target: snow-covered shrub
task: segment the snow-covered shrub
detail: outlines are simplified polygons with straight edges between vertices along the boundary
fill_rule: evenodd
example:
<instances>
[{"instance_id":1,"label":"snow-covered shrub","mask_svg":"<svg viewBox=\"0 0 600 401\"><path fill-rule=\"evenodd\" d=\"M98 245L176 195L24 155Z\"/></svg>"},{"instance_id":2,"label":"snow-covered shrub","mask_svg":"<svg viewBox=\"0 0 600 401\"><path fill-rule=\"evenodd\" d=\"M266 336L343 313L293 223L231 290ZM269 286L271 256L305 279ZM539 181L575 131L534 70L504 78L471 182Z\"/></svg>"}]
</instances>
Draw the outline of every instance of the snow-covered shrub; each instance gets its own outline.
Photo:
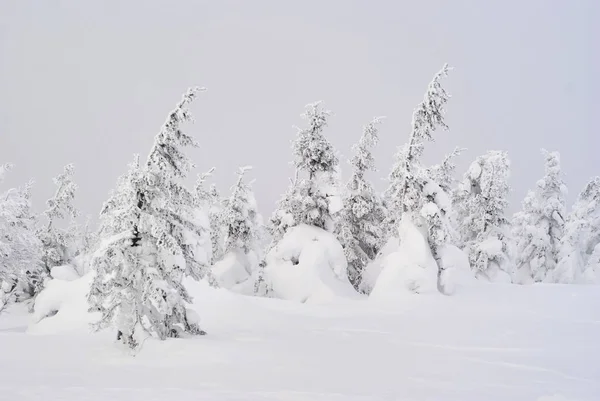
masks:
<instances>
[{"instance_id":1,"label":"snow-covered shrub","mask_svg":"<svg viewBox=\"0 0 600 401\"><path fill-rule=\"evenodd\" d=\"M272 289L274 297L301 302L318 302L327 301L340 296L345 297L353 297L358 295L347 278L347 264L343 250L339 242L334 235L318 227L301 224L289 230L278 243L274 246L266 257L265 278Z\"/></svg>"},{"instance_id":2,"label":"snow-covered shrub","mask_svg":"<svg viewBox=\"0 0 600 401\"><path fill-rule=\"evenodd\" d=\"M32 322L28 330L30 333L53 334L68 331L80 331L84 333L89 333L89 324L98 319L98 313L89 313L86 297L96 272L89 272L81 277L73 271L76 276L68 277L57 274L57 278L50 279L41 293L36 297ZM64 273L66 271L56 267L52 271Z\"/></svg>"}]
</instances>

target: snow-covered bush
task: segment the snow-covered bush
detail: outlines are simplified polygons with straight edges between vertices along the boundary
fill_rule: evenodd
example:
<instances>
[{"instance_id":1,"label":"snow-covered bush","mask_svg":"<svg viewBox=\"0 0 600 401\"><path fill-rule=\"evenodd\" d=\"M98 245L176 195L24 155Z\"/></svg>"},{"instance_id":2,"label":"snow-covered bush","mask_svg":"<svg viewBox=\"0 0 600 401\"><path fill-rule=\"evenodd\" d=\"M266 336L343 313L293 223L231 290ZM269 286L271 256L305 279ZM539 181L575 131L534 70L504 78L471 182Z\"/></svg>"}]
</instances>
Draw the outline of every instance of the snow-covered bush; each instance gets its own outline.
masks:
<instances>
[{"instance_id":1,"label":"snow-covered bush","mask_svg":"<svg viewBox=\"0 0 600 401\"><path fill-rule=\"evenodd\" d=\"M89 324L94 322L99 317L97 312L89 314L86 298L95 273L90 271L81 277L73 271L76 276L68 277L60 275L48 281L42 292L36 297L32 321L27 332L45 334L54 334L69 331L79 331L87 334L89 330ZM55 267L52 272L60 270Z\"/></svg>"},{"instance_id":2,"label":"snow-covered bush","mask_svg":"<svg viewBox=\"0 0 600 401\"><path fill-rule=\"evenodd\" d=\"M340 297L353 297L357 296L356 292L349 281L347 274L347 264L342 247L334 235L318 227L301 224L289 230L277 244L271 250L266 258L265 277L275 297L301 302L320 302L327 301Z\"/></svg>"}]
</instances>

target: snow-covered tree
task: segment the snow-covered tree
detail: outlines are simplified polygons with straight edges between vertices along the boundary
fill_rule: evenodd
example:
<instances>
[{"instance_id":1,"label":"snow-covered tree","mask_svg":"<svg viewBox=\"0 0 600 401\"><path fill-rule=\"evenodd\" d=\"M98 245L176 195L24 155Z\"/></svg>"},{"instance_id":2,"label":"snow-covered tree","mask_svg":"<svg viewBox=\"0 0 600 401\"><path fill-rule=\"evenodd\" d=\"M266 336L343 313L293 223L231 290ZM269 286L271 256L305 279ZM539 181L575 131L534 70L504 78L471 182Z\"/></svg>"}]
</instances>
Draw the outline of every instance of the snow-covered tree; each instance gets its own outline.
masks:
<instances>
[{"instance_id":1,"label":"snow-covered tree","mask_svg":"<svg viewBox=\"0 0 600 401\"><path fill-rule=\"evenodd\" d=\"M222 222L226 228L226 234L224 246L225 253L230 252L242 252L245 254L252 252L258 253L258 247L260 240L260 224L259 215L256 206L256 201L250 184L244 183L244 175L252 168L247 166L239 169L237 183L233 186L231 195L224 203L224 208L222 216Z\"/></svg>"},{"instance_id":2,"label":"snow-covered tree","mask_svg":"<svg viewBox=\"0 0 600 401\"><path fill-rule=\"evenodd\" d=\"M478 157L470 166L454 196L454 209L460 236L460 245L469 255L470 263L477 276L486 277L490 280L496 280L509 281L512 273L511 260L509 255L510 237L508 222L505 216L505 212L508 206L510 163L506 153L499 151L490 151L483 155Z\"/></svg>"},{"instance_id":3,"label":"snow-covered tree","mask_svg":"<svg viewBox=\"0 0 600 401\"><path fill-rule=\"evenodd\" d=\"M384 239L383 222L385 218L385 212L380 198L364 175L370 171L375 171L375 163L370 149L378 143L378 125L382 122L382 117L374 119L364 127L362 135L358 143L353 146L354 155L350 162L353 169L350 179L347 184L343 202L344 206L336 228L336 235L343 247L348 263L348 276L354 287L358 289L360 284L365 266L374 259L383 244Z\"/></svg>"},{"instance_id":4,"label":"snow-covered tree","mask_svg":"<svg viewBox=\"0 0 600 401\"><path fill-rule=\"evenodd\" d=\"M57 187L53 197L47 200L47 208L44 213L46 218L47 224L38 230L38 235L43 245L43 261L48 275L53 267L68 264L77 252L74 233L75 229L75 221L79 213L73 204L74 199L77 186L73 181L74 167L71 163L64 167L63 173L54 178L54 182ZM60 227L60 222L66 220L67 227Z\"/></svg>"},{"instance_id":5,"label":"snow-covered tree","mask_svg":"<svg viewBox=\"0 0 600 401\"><path fill-rule=\"evenodd\" d=\"M557 265L548 281L564 283L596 281L600 278L596 276L596 248L600 241L600 177L594 177L579 195L575 204L565 223L563 236L561 241L559 253L559 260Z\"/></svg>"},{"instance_id":6,"label":"snow-covered tree","mask_svg":"<svg viewBox=\"0 0 600 401\"><path fill-rule=\"evenodd\" d=\"M521 211L515 214L513 221L513 236L517 243L517 253L516 264L517 272L516 281L523 283L544 281L555 268L558 262L558 254L563 234L566 216L566 205L565 198L567 191L566 186L562 178L560 164L560 156L558 152L548 152L542 149L545 160L545 174L543 178L537 181L535 191L530 191L523 202L523 207Z\"/></svg>"},{"instance_id":7,"label":"snow-covered tree","mask_svg":"<svg viewBox=\"0 0 600 401\"><path fill-rule=\"evenodd\" d=\"M207 189L205 185L206 179L212 175L214 168L211 168L208 172L200 174L196 182L195 193L199 208L207 212L209 221L211 244L211 257L210 264L213 264L220 259L223 255L224 232L221 220L222 212L222 199L214 183Z\"/></svg>"},{"instance_id":8,"label":"snow-covered tree","mask_svg":"<svg viewBox=\"0 0 600 401\"><path fill-rule=\"evenodd\" d=\"M36 235L35 228L36 221L31 211L30 190L31 182L23 187L10 189L0 195L0 312L12 301L29 298L36 295L43 287L44 274L42 262L42 245ZM0 168L0 181L4 172L9 170L11 166L7 164Z\"/></svg>"},{"instance_id":9,"label":"snow-covered tree","mask_svg":"<svg viewBox=\"0 0 600 401\"><path fill-rule=\"evenodd\" d=\"M449 99L449 95L441 85L441 78L447 76L449 69L445 64L429 85L423 101L419 104L413 113L411 125L411 131L408 143L401 147L396 154L396 160L389 177L390 184L385 194L388 216L386 225L391 235L396 235L396 230L402 218L406 218L424 231L433 256L437 264L440 273L443 269L439 248L446 242L449 233L449 227L446 215L451 206L448 196L439 184L434 181L428 170L422 166L421 160L426 141L433 141L432 133L438 128L448 129L444 119L444 107Z\"/></svg>"},{"instance_id":10,"label":"snow-covered tree","mask_svg":"<svg viewBox=\"0 0 600 401\"><path fill-rule=\"evenodd\" d=\"M289 228L301 224L311 225L331 231L335 228L335 220L333 215L339 211L341 206L341 200L339 194L339 161L333 147L323 134L330 112L321 108L319 102L306 105L306 111L303 116L308 122L308 127L304 129L298 129L298 133L293 145L295 159L296 177L288 190L279 202L278 206L271 219L271 232L276 243Z\"/></svg>"},{"instance_id":11,"label":"snow-covered tree","mask_svg":"<svg viewBox=\"0 0 600 401\"><path fill-rule=\"evenodd\" d=\"M440 164L433 165L428 168L428 174L432 181L436 182L447 194L452 194L454 185L457 181L454 176L456 168L455 160L459 155L467 149L456 147L450 154L446 155Z\"/></svg>"},{"instance_id":12,"label":"snow-covered tree","mask_svg":"<svg viewBox=\"0 0 600 401\"><path fill-rule=\"evenodd\" d=\"M118 186L101 210L101 233L104 245L95 253L92 263L97 272L88 297L92 308L100 311L102 315L95 328L100 329L112 325L116 326L118 339L132 348L136 348L140 343L140 336L144 333L163 339L170 337L179 337L185 334L203 334L194 312L186 307L192 300L181 281L186 274L196 278L201 278L209 274L210 244L207 219L197 207L196 198L182 183L193 166L190 160L183 152L184 147L197 146L197 142L181 130L181 123L191 120L188 106L200 89L196 88L188 91L170 114L156 138L145 166L141 166L138 157L131 166L128 173L119 180Z\"/></svg>"},{"instance_id":13,"label":"snow-covered tree","mask_svg":"<svg viewBox=\"0 0 600 401\"><path fill-rule=\"evenodd\" d=\"M238 179L231 189L231 194L223 203L223 207L220 218L224 234L222 247L223 253L213 266L214 273L220 285L226 288L233 289L248 295L254 292L253 286L258 278L259 265L262 257L261 247L262 225L262 219L258 212L254 195L250 184L244 181L245 174L252 167L242 167L238 172Z\"/></svg>"}]
</instances>

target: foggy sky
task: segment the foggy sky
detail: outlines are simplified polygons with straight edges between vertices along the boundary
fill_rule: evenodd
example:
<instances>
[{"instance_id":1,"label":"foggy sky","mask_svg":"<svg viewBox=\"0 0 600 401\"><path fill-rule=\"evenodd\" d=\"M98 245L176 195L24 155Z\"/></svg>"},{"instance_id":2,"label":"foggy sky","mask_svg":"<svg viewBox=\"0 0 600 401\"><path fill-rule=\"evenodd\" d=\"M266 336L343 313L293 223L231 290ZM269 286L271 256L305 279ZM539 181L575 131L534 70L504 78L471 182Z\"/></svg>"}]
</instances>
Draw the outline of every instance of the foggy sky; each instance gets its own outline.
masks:
<instances>
[{"instance_id":1,"label":"foggy sky","mask_svg":"<svg viewBox=\"0 0 600 401\"><path fill-rule=\"evenodd\" d=\"M379 173L373 177L382 191L396 148L408 139L412 109L419 103L433 74L447 61L454 69L444 83L453 97L446 108L450 132L439 132L426 152L426 160L434 163L456 146L469 148L459 161L459 175L476 156L488 150L507 150L512 162L511 212L517 210L524 195L544 173L540 147L560 151L571 203L590 177L600 174L599 133L595 119L599 112L599 7L596 0L456 1L173 1L60 1L0 0L0 163L12 161L16 166L2 188L35 178L34 203L39 211L54 189L51 180L67 162L75 163L79 191L77 204L85 214L97 215L101 205L136 152L145 158L162 123L187 87L197 85L208 87L192 108L197 122L186 129L201 142L201 148L190 153L201 172L215 165L215 181L224 192L234 181L238 165L253 165L254 186L261 211L268 215L287 186L292 173L290 144L305 104L318 100L335 113L325 133L340 152L346 169L351 145L359 138L362 126L375 116L387 116L375 154Z\"/></svg>"}]
</instances>

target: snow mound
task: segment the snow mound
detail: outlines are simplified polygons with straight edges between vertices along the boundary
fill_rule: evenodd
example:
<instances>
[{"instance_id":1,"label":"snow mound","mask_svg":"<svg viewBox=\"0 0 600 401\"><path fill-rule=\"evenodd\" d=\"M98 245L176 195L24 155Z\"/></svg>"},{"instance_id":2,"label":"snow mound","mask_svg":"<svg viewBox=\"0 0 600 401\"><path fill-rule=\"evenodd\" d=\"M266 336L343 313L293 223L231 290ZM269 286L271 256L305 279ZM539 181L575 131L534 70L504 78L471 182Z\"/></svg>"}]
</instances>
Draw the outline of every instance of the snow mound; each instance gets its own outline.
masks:
<instances>
[{"instance_id":1,"label":"snow mound","mask_svg":"<svg viewBox=\"0 0 600 401\"><path fill-rule=\"evenodd\" d=\"M259 261L257 255L253 252L246 254L239 252L229 252L219 261L212 266L212 271L220 287L247 295L252 295L254 286L254 281L253 276L257 269Z\"/></svg>"},{"instance_id":2,"label":"snow mound","mask_svg":"<svg viewBox=\"0 0 600 401\"><path fill-rule=\"evenodd\" d=\"M485 272L477 272L476 278L485 279L491 282L511 284L513 280L511 275L514 270L514 268L508 259L504 255L503 245L502 241L496 238L489 238L479 244L477 250L484 255L490 260L489 266Z\"/></svg>"},{"instance_id":3,"label":"snow mound","mask_svg":"<svg viewBox=\"0 0 600 401\"><path fill-rule=\"evenodd\" d=\"M473 275L470 266L468 255L456 246L449 244L447 244L439 250L444 270L442 271L440 279L441 289L445 295L451 295L461 288L467 286L474 285L478 282Z\"/></svg>"},{"instance_id":4,"label":"snow mound","mask_svg":"<svg viewBox=\"0 0 600 401\"><path fill-rule=\"evenodd\" d=\"M385 264L386 259L390 254L398 252L399 248L399 241L397 237L391 236L384 246L381 249L376 258L365 267L360 285L360 290L366 294L370 294L375 285L380 274Z\"/></svg>"},{"instance_id":5,"label":"snow mound","mask_svg":"<svg viewBox=\"0 0 600 401\"><path fill-rule=\"evenodd\" d=\"M388 255L383 262L383 268L370 295L374 299L395 297L402 293L432 293L437 292L437 265L431 254L429 247L425 238L418 228L408 218L403 218L399 226L400 244L398 251Z\"/></svg>"},{"instance_id":6,"label":"snow mound","mask_svg":"<svg viewBox=\"0 0 600 401\"><path fill-rule=\"evenodd\" d=\"M52 334L70 331L79 331L90 332L89 325L99 317L94 313L88 312L88 307L87 296L95 272L90 272L84 276L70 281L55 278L49 281L44 289L37 297L35 301L33 316L33 321L29 327L28 332L39 334Z\"/></svg>"},{"instance_id":7,"label":"snow mound","mask_svg":"<svg viewBox=\"0 0 600 401\"><path fill-rule=\"evenodd\" d=\"M299 225L289 230L278 244L267 255L267 265L265 269L266 278L271 286L276 297L301 302L324 302L332 300L338 297L354 297L358 296L347 277L347 263L342 246L334 235L319 228L306 225Z\"/></svg>"},{"instance_id":8,"label":"snow mound","mask_svg":"<svg viewBox=\"0 0 600 401\"><path fill-rule=\"evenodd\" d=\"M74 267L69 265L64 265L62 266L56 266L51 269L51 274L52 278L64 281L72 281L81 278Z\"/></svg>"}]
</instances>

